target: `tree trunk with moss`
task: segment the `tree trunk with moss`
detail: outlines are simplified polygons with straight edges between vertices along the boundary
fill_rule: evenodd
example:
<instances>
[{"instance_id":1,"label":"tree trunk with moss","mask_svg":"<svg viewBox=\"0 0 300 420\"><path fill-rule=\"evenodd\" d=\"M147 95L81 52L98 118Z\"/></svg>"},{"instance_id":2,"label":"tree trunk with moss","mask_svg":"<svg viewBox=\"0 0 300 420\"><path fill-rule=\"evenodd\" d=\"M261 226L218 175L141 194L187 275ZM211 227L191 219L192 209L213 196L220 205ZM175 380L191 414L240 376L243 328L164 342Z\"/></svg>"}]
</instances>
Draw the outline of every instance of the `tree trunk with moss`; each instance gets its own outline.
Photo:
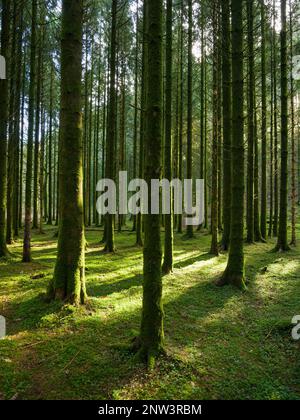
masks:
<instances>
[{"instance_id":1,"label":"tree trunk with moss","mask_svg":"<svg viewBox=\"0 0 300 420\"><path fill-rule=\"evenodd\" d=\"M111 37L110 44L110 82L109 99L108 110L107 129L106 174L106 178L113 180L115 179L115 167L114 163L115 159L116 129L116 53L117 31L117 14L118 0L112 0L111 16L112 18ZM111 253L115 252L114 233L114 215L110 214L107 214L105 220L105 228L106 236L105 238L106 242L104 252Z\"/></svg>"},{"instance_id":2,"label":"tree trunk with moss","mask_svg":"<svg viewBox=\"0 0 300 420\"><path fill-rule=\"evenodd\" d=\"M211 198L211 222L212 238L210 252L212 254L218 256L219 252L218 247L218 220L219 216L218 211L218 158L219 143L218 145L219 137L219 120L218 116L219 96L218 84L219 62L219 50L218 45L219 41L218 32L218 0L214 0L213 5L213 71L213 121L212 144L212 175Z\"/></svg>"},{"instance_id":3,"label":"tree trunk with moss","mask_svg":"<svg viewBox=\"0 0 300 420\"><path fill-rule=\"evenodd\" d=\"M16 135L15 130L16 122L15 118L16 114L16 83L17 73L15 70L17 63L16 57L17 41L17 18L18 12L17 1L12 1L13 6L12 9L11 42L10 47L11 53L9 75L10 73L9 96L9 114L8 137L7 167L7 196L6 205L7 209L6 224L6 241L8 245L12 245L14 240L12 227L13 223L13 209L14 195L15 175L14 171L15 161L14 150L15 152Z\"/></svg>"},{"instance_id":4,"label":"tree trunk with moss","mask_svg":"<svg viewBox=\"0 0 300 420\"><path fill-rule=\"evenodd\" d=\"M274 100L274 142L273 146L274 150L274 200L273 208L274 206L273 229L273 236L276 237L278 236L278 229L279 207L279 168L278 127L278 99L277 76L277 62L278 64L277 55L278 51L277 44L277 33L275 28L276 24L276 0L273 0L273 27L274 27L272 36L273 58L274 61L273 66L273 78Z\"/></svg>"},{"instance_id":5,"label":"tree trunk with moss","mask_svg":"<svg viewBox=\"0 0 300 420\"><path fill-rule=\"evenodd\" d=\"M32 202L32 180L33 158L34 123L35 103L35 93L36 71L36 33L37 11L37 0L32 0L32 14L31 37L31 46L30 69L29 103L28 120L28 130L27 153L26 175L25 198L25 221L24 232L23 255L23 262L31 262L31 236Z\"/></svg>"},{"instance_id":6,"label":"tree trunk with moss","mask_svg":"<svg viewBox=\"0 0 300 420\"><path fill-rule=\"evenodd\" d=\"M181 5L180 18L180 59L179 82L179 109L178 114L179 112L178 143L178 178L183 182L183 112L184 90L184 65L183 61L184 31L183 25L184 19L184 5L182 1ZM182 216L183 215L179 214L177 223L178 223L177 229L177 233L182 233Z\"/></svg>"},{"instance_id":7,"label":"tree trunk with moss","mask_svg":"<svg viewBox=\"0 0 300 420\"><path fill-rule=\"evenodd\" d=\"M82 39L83 17L83 5L81 0L63 0L62 31L61 82L61 131L59 151L59 167L60 185L58 253L53 281L50 285L50 294L52 298L67 301L73 304L84 303L86 297L85 282L85 261L84 252L85 248L83 214L83 187L82 122L81 81L82 73Z\"/></svg>"},{"instance_id":8,"label":"tree trunk with moss","mask_svg":"<svg viewBox=\"0 0 300 420\"><path fill-rule=\"evenodd\" d=\"M261 110L262 119L261 134L261 209L260 214L261 234L262 238L267 239L267 101L266 78L266 50L265 29L266 25L265 8L264 0L261 0L261 95L262 99Z\"/></svg>"},{"instance_id":9,"label":"tree trunk with moss","mask_svg":"<svg viewBox=\"0 0 300 420\"><path fill-rule=\"evenodd\" d=\"M265 242L262 236L261 231L260 219L259 198L259 154L258 135L258 131L257 112L255 112L254 121L254 127L255 125L254 132L254 240L257 242ZM256 111L256 96L255 94L254 103L254 108Z\"/></svg>"},{"instance_id":10,"label":"tree trunk with moss","mask_svg":"<svg viewBox=\"0 0 300 420\"><path fill-rule=\"evenodd\" d=\"M253 23L254 19L253 12L253 0L247 0L247 13L248 31L247 35L248 49L248 70L249 74L248 79L248 144L247 167L247 243L251 244L254 243L254 134L255 136L254 129L254 92L255 86L254 65L254 44Z\"/></svg>"},{"instance_id":11,"label":"tree trunk with moss","mask_svg":"<svg viewBox=\"0 0 300 420\"><path fill-rule=\"evenodd\" d=\"M281 40L281 166L280 201L279 230L278 228L278 240L276 250L281 251L287 251L290 249L288 244L287 229L288 196L288 89L287 42L287 7L286 0L281 0L281 32L280 36Z\"/></svg>"},{"instance_id":12,"label":"tree trunk with moss","mask_svg":"<svg viewBox=\"0 0 300 420\"><path fill-rule=\"evenodd\" d=\"M244 194L245 188L244 171L244 113L243 109L244 95L244 75L243 68L244 64L243 53L243 8L244 2L240 0L232 0L231 4L232 12L232 97L233 101L232 118L233 118L232 129L232 203L230 244L228 264L219 285L231 284L244 290L245 284L244 249L243 251L244 241Z\"/></svg>"},{"instance_id":13,"label":"tree trunk with moss","mask_svg":"<svg viewBox=\"0 0 300 420\"><path fill-rule=\"evenodd\" d=\"M41 74L42 66L42 46L41 42L42 38L42 32L40 29L39 34L38 62L37 66L38 72L37 84L36 99L36 106L35 129L35 135L34 158L34 179L33 186L34 184L33 195L33 229L38 229L38 193L39 175L40 177L39 170L40 148L40 122L41 98L41 84L42 72Z\"/></svg>"},{"instance_id":14,"label":"tree trunk with moss","mask_svg":"<svg viewBox=\"0 0 300 420\"><path fill-rule=\"evenodd\" d=\"M230 42L230 0L223 0L222 3L222 66L223 90L223 169L223 225L222 248L225 252L229 249L230 237L231 205L231 152L232 130L232 117L231 113L232 109L231 86L231 72L230 51L231 47Z\"/></svg>"},{"instance_id":15,"label":"tree trunk with moss","mask_svg":"<svg viewBox=\"0 0 300 420\"><path fill-rule=\"evenodd\" d=\"M160 179L161 173L162 113L163 106L162 101L162 72L163 62L162 57L163 35L163 0L152 0L147 2L146 23L147 32L147 66L146 89L147 94L146 111L145 160L145 168L144 173L146 182L151 185L151 179ZM162 276L161 269L162 255L161 248L160 227L161 215L149 214L144 217L145 223L144 266L143 305L139 355L151 369L154 365L155 359L163 349L163 316L162 293ZM149 206L151 206L151 194L149 190Z\"/></svg>"},{"instance_id":16,"label":"tree trunk with moss","mask_svg":"<svg viewBox=\"0 0 300 420\"><path fill-rule=\"evenodd\" d=\"M297 190L296 169L297 165L296 158L296 144L295 121L296 121L295 114L295 105L294 101L295 89L295 83L293 75L293 56L294 52L293 33L293 11L292 7L291 0L289 0L290 16L289 22L290 26L290 70L291 102L290 106L291 124L291 227L292 231L291 236L291 245L296 247L297 243L296 229L297 217Z\"/></svg>"},{"instance_id":17,"label":"tree trunk with moss","mask_svg":"<svg viewBox=\"0 0 300 420\"><path fill-rule=\"evenodd\" d=\"M51 67L50 90L50 99L49 122L49 132L48 155L48 216L47 225L52 226L53 222L53 175L52 171L53 159L53 108L54 97L53 99L54 92L53 88L54 80L54 69L52 64Z\"/></svg>"},{"instance_id":18,"label":"tree trunk with moss","mask_svg":"<svg viewBox=\"0 0 300 420\"><path fill-rule=\"evenodd\" d=\"M166 99L165 110L165 143L164 164L165 178L172 182L172 67L173 69L172 62L173 57L172 50L173 46L172 39L173 0L167 0L166 31L166 90L165 95ZM170 214L165 215L165 236L164 251L163 274L169 274L173 269L173 225L172 198L173 196L171 188L170 203Z\"/></svg>"},{"instance_id":19,"label":"tree trunk with moss","mask_svg":"<svg viewBox=\"0 0 300 420\"><path fill-rule=\"evenodd\" d=\"M188 59L187 80L188 84L187 89L187 179L192 179L193 157L192 153L193 139L193 50L193 13L192 0L188 0ZM186 229L186 238L194 238L193 225L188 225Z\"/></svg>"},{"instance_id":20,"label":"tree trunk with moss","mask_svg":"<svg viewBox=\"0 0 300 420\"><path fill-rule=\"evenodd\" d=\"M7 137L8 115L8 76L6 73L6 79L0 79L0 89L1 93L0 98L0 258L7 256L8 252L6 241L6 199L7 177ZM1 54L6 60L6 65L8 69L9 45L10 19L10 0L3 0L2 3L1 32Z\"/></svg>"}]
</instances>

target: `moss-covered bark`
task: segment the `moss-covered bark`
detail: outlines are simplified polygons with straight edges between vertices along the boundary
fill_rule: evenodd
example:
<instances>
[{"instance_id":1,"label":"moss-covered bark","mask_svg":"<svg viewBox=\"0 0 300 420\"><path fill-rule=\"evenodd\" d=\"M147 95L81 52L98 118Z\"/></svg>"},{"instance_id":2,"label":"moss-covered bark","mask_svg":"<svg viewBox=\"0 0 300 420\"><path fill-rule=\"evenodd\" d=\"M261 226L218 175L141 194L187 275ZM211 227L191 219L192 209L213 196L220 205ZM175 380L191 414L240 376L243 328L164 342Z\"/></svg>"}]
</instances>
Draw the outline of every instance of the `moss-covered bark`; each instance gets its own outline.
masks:
<instances>
[{"instance_id":1,"label":"moss-covered bark","mask_svg":"<svg viewBox=\"0 0 300 420\"><path fill-rule=\"evenodd\" d=\"M7 177L7 135L8 113L8 78L4 79L5 80L0 79L0 89L1 93L0 98L0 257L5 257L9 253L6 245L6 199ZM2 3L1 30L1 54L6 60L6 65L8 65L7 61L9 54L9 39L10 17L10 0L3 0Z\"/></svg>"},{"instance_id":2,"label":"moss-covered bark","mask_svg":"<svg viewBox=\"0 0 300 420\"><path fill-rule=\"evenodd\" d=\"M60 157L59 172L60 180L59 184L60 188L60 217L57 261L53 281L50 285L50 293L53 298L64 300L74 304L84 303L86 295L85 286L85 269L84 252L85 248L83 218L83 196L82 135L82 114L81 91L82 63L82 44L83 6L81 0L64 0L62 16L62 44L61 85L61 132L59 149Z\"/></svg>"},{"instance_id":3,"label":"moss-covered bark","mask_svg":"<svg viewBox=\"0 0 300 420\"><path fill-rule=\"evenodd\" d=\"M40 145L40 126L41 92L41 84L42 72L41 74L42 66L42 51L41 38L42 34L40 29L39 34L38 62L37 66L38 72L37 82L36 101L35 133L34 156L34 163L33 200L33 229L38 229L38 194L39 172Z\"/></svg>"},{"instance_id":4,"label":"moss-covered bark","mask_svg":"<svg viewBox=\"0 0 300 420\"><path fill-rule=\"evenodd\" d=\"M192 50L193 46L193 13L192 0L188 0L188 54L187 77L187 179L192 179L193 157L193 153L192 149L193 145L193 54ZM186 238L194 238L193 226L188 225L186 229Z\"/></svg>"},{"instance_id":5,"label":"moss-covered bark","mask_svg":"<svg viewBox=\"0 0 300 420\"><path fill-rule=\"evenodd\" d=\"M53 221L53 102L54 98L53 97L54 93L53 89L54 79L54 69L52 63L51 68L50 91L49 96L50 94L50 99L49 122L49 131L48 154L48 215L47 224L52 227Z\"/></svg>"},{"instance_id":6,"label":"moss-covered bark","mask_svg":"<svg viewBox=\"0 0 300 420\"><path fill-rule=\"evenodd\" d=\"M231 153L232 131L232 109L231 86L231 68L230 55L231 51L230 36L230 0L222 0L222 57L223 101L223 224L222 249L226 251L229 249L230 237L231 207Z\"/></svg>"},{"instance_id":7,"label":"moss-covered bark","mask_svg":"<svg viewBox=\"0 0 300 420\"><path fill-rule=\"evenodd\" d=\"M277 70L278 60L277 58L278 52L277 33L275 29L277 12L276 9L276 0L273 0L273 25L274 27L272 35L273 61L273 91L274 109L273 113L274 117L274 140L273 144L274 156L274 187L273 200L274 198L273 209L274 216L272 222L273 236L276 237L278 236L278 229L279 207L279 164L278 125L278 91Z\"/></svg>"},{"instance_id":8,"label":"moss-covered bark","mask_svg":"<svg viewBox=\"0 0 300 420\"><path fill-rule=\"evenodd\" d=\"M261 232L262 238L267 239L267 101L266 78L266 32L265 28L266 26L265 7L264 0L261 0L261 95L262 99L261 110L262 119L261 134L261 210L260 214Z\"/></svg>"},{"instance_id":9,"label":"moss-covered bark","mask_svg":"<svg viewBox=\"0 0 300 420\"><path fill-rule=\"evenodd\" d=\"M288 86L287 45L287 4L286 0L281 0L281 23L282 27L280 36L281 40L281 170L280 193L280 212L279 221L278 240L276 248L279 251L287 251L290 249L288 244L287 229L288 196Z\"/></svg>"},{"instance_id":10,"label":"moss-covered bark","mask_svg":"<svg viewBox=\"0 0 300 420\"><path fill-rule=\"evenodd\" d=\"M25 221L24 232L23 255L23 262L31 262L31 229L32 207L32 181L33 151L34 129L35 95L36 71L36 33L37 11L37 0L32 0L32 11L31 34L30 80L29 93L28 127L27 155L26 172L25 201Z\"/></svg>"},{"instance_id":11,"label":"moss-covered bark","mask_svg":"<svg viewBox=\"0 0 300 420\"><path fill-rule=\"evenodd\" d=\"M231 284L241 289L245 288L244 253L243 249L244 243L243 239L244 229L244 194L245 188L244 171L244 98L243 45L243 11L244 1L238 0L232 0L231 4L232 10L232 88L233 108L232 112L233 118L232 131L232 203L230 245L228 265L219 283L220 285Z\"/></svg>"},{"instance_id":12,"label":"moss-covered bark","mask_svg":"<svg viewBox=\"0 0 300 420\"><path fill-rule=\"evenodd\" d=\"M213 123L212 146L212 171L211 202L211 223L212 237L210 253L214 255L218 256L219 252L218 247L218 226L219 222L218 203L218 168L219 132L219 120L218 116L219 98L218 80L219 70L219 50L218 45L219 41L218 32L218 1L214 0L213 3L213 71Z\"/></svg>"},{"instance_id":13,"label":"moss-covered bark","mask_svg":"<svg viewBox=\"0 0 300 420\"><path fill-rule=\"evenodd\" d=\"M296 229L297 215L297 178L296 169L297 165L296 150L296 134L295 129L296 123L295 102L294 104L295 96L295 83L293 75L293 57L294 53L293 30L293 10L291 0L289 0L290 17L289 20L290 56L290 84L291 92L290 105L291 127L291 226L292 230L291 237L291 245L296 247L297 243Z\"/></svg>"},{"instance_id":14,"label":"moss-covered bark","mask_svg":"<svg viewBox=\"0 0 300 420\"><path fill-rule=\"evenodd\" d=\"M172 67L173 69L172 62L173 57L172 50L173 46L172 37L173 0L167 0L166 31L166 61L165 65L166 69L165 107L165 143L164 164L165 178L171 182L172 178ZM172 191L171 192L170 205L171 211L169 215L165 215L165 235L164 252L163 273L166 274L170 273L173 269L173 232Z\"/></svg>"},{"instance_id":15,"label":"moss-covered bark","mask_svg":"<svg viewBox=\"0 0 300 420\"><path fill-rule=\"evenodd\" d=\"M265 242L262 236L261 231L260 219L259 198L259 158L258 135L258 130L257 113L255 112L254 122L255 126L254 134L254 238L256 242ZM254 99L255 108L256 110L256 94Z\"/></svg>"},{"instance_id":16,"label":"moss-covered bark","mask_svg":"<svg viewBox=\"0 0 300 420\"><path fill-rule=\"evenodd\" d=\"M183 112L184 90L184 60L183 56L184 34L184 30L183 26L184 18L184 5L182 1L181 5L180 18L180 59L179 82L179 116L178 139L178 178L183 182ZM182 215L180 214L177 221L177 232L181 234L182 232Z\"/></svg>"},{"instance_id":17,"label":"moss-covered bark","mask_svg":"<svg viewBox=\"0 0 300 420\"><path fill-rule=\"evenodd\" d=\"M116 134L116 56L117 28L117 18L118 4L117 0L112 0L111 14L112 20L110 47L110 79L109 98L108 109L107 128L106 161L106 178L113 180L115 179L115 164L114 166L115 158ZM115 251L114 234L114 215L107 214L105 219L106 229L106 237L105 252L111 253Z\"/></svg>"},{"instance_id":18,"label":"moss-covered bark","mask_svg":"<svg viewBox=\"0 0 300 420\"><path fill-rule=\"evenodd\" d=\"M152 0L147 3L146 20L147 18L147 66L146 89L147 94L146 111L145 160L145 179L149 186L152 179L159 179L161 175L161 155L162 121L162 68L163 64L162 59L163 32L162 28L163 10L163 4L162 0ZM143 303L139 356L147 363L149 367L153 367L156 358L162 349L163 343L163 317L162 294L162 280L161 265L162 259L160 229L160 215L150 214L145 216L144 221L145 229L144 262ZM149 203L151 203L151 194L149 194Z\"/></svg>"},{"instance_id":19,"label":"moss-covered bark","mask_svg":"<svg viewBox=\"0 0 300 420\"><path fill-rule=\"evenodd\" d=\"M254 22L253 9L253 0L247 0L247 33L248 55L248 74L249 72L248 81L248 133L247 176L247 242L251 244L254 242L254 138L255 134L254 119L254 91L255 87L254 66L254 39L253 26Z\"/></svg>"}]
</instances>

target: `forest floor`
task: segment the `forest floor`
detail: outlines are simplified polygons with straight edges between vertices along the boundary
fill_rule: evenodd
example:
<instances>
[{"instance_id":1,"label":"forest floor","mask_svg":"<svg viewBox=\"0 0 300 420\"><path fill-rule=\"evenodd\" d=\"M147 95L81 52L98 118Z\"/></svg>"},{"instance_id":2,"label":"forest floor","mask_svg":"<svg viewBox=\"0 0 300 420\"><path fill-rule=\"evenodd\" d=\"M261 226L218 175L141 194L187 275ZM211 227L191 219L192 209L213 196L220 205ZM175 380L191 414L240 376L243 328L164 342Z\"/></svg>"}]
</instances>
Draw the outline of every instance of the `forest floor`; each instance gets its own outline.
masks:
<instances>
[{"instance_id":1,"label":"forest floor","mask_svg":"<svg viewBox=\"0 0 300 420\"><path fill-rule=\"evenodd\" d=\"M54 229L47 229L45 235L33 234L33 264L20 263L22 244L19 240L11 249L11 260L0 262L0 314L7 318L7 338L0 341L0 399L300 399L300 342L293 341L291 336L293 315L300 314L300 249L294 249L288 254L273 254L274 242L246 247L246 259L248 292L241 292L230 287L218 288L214 284L226 266L226 254L216 258L208 254L210 237L202 233L196 235L196 240L186 241L176 234L175 243L175 272L164 278L165 331L167 355L161 359L153 372L147 372L144 367L138 364L127 348L131 341L139 332L142 285L142 250L134 247L135 235L128 231L116 236L118 250L115 255L103 255L99 243L101 233L94 231L86 232L89 245L87 252L87 287L89 299L86 308L75 308L57 303L47 304L42 297L53 272L56 254L56 243L53 237Z\"/></svg>"}]
</instances>

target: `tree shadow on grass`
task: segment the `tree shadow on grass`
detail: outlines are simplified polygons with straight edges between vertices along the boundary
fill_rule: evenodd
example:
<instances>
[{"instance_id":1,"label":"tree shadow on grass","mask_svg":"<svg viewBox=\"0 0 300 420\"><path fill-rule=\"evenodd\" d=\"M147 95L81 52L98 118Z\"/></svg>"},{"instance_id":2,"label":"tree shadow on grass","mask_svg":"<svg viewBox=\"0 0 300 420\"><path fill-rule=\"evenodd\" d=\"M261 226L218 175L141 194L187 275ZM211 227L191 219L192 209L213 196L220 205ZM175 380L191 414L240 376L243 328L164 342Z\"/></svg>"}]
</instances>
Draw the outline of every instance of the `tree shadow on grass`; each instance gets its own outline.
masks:
<instances>
[{"instance_id":1,"label":"tree shadow on grass","mask_svg":"<svg viewBox=\"0 0 300 420\"><path fill-rule=\"evenodd\" d=\"M116 281L109 283L104 282L100 284L96 284L91 282L88 283L87 288L88 296L93 297L101 297L109 295L116 293L120 293L131 288L136 287L142 286L143 278L142 274L140 274L135 276L121 280Z\"/></svg>"},{"instance_id":2,"label":"tree shadow on grass","mask_svg":"<svg viewBox=\"0 0 300 420\"><path fill-rule=\"evenodd\" d=\"M206 254L202 254L194 256L184 259L182 259L175 263L174 266L175 269L182 269L192 265L196 263L197 262L203 261L207 261L216 257L208 253L204 253Z\"/></svg>"}]
</instances>

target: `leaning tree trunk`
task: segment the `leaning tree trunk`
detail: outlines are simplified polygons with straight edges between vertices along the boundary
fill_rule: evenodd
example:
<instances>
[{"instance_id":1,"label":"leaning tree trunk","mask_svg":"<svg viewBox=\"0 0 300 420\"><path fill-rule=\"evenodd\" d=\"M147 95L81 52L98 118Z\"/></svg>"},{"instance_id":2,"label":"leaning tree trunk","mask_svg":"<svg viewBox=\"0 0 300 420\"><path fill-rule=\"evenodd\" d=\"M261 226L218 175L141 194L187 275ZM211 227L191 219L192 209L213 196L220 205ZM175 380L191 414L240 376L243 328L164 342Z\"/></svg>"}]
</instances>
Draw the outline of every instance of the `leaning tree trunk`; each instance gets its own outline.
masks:
<instances>
[{"instance_id":1,"label":"leaning tree trunk","mask_svg":"<svg viewBox=\"0 0 300 420\"><path fill-rule=\"evenodd\" d=\"M232 197L235 197L232 201L231 226L231 235L228 264L219 285L232 284L239 288L245 289L245 282L244 253L243 249L244 243L244 197L245 185L244 174L244 114L243 108L244 96L244 75L243 68L244 64L243 55L243 4L245 3L240 0L232 0L231 6L232 8L232 90L233 106L232 111L233 115L232 158Z\"/></svg>"},{"instance_id":2,"label":"leaning tree trunk","mask_svg":"<svg viewBox=\"0 0 300 420\"><path fill-rule=\"evenodd\" d=\"M8 252L6 244L6 199L7 177L7 136L8 114L8 79L0 79L0 89L1 93L0 100L0 257L4 257L7 256ZM10 21L10 0L3 0L2 3L1 37L1 55L6 59L7 69L8 65L7 59L9 55L9 43Z\"/></svg>"},{"instance_id":3,"label":"leaning tree trunk","mask_svg":"<svg viewBox=\"0 0 300 420\"><path fill-rule=\"evenodd\" d=\"M84 247L85 249L83 214L83 201L82 124L81 84L82 70L82 51L83 5L81 0L63 0L62 30L61 81L61 131L59 151L59 174L60 178L59 187L60 188L58 253L53 280L50 285L50 297L67 301L73 304L84 303L86 297L85 282L85 274Z\"/></svg>"},{"instance_id":4,"label":"leaning tree trunk","mask_svg":"<svg viewBox=\"0 0 300 420\"><path fill-rule=\"evenodd\" d=\"M286 0L281 0L281 22L282 26L281 31L281 106L281 173L280 196L280 212L279 219L278 240L276 250L281 251L287 251L290 249L288 244L287 229L288 196L288 77L287 54L287 15L286 8L287 10Z\"/></svg>"},{"instance_id":5,"label":"leaning tree trunk","mask_svg":"<svg viewBox=\"0 0 300 420\"><path fill-rule=\"evenodd\" d=\"M147 66L146 89L147 94L146 111L145 160L145 179L149 186L152 179L159 179L161 175L162 111L162 76L162 49L163 27L162 23L163 17L163 0L158 0L145 1L147 25ZM161 266L162 254L161 249L160 226L161 219L160 214L147 214L145 218L144 271L143 298L143 307L140 340L139 356L147 363L150 368L154 366L155 360L163 348L163 317L162 294L162 279ZM149 207L151 207L152 198L149 192Z\"/></svg>"}]
</instances>

